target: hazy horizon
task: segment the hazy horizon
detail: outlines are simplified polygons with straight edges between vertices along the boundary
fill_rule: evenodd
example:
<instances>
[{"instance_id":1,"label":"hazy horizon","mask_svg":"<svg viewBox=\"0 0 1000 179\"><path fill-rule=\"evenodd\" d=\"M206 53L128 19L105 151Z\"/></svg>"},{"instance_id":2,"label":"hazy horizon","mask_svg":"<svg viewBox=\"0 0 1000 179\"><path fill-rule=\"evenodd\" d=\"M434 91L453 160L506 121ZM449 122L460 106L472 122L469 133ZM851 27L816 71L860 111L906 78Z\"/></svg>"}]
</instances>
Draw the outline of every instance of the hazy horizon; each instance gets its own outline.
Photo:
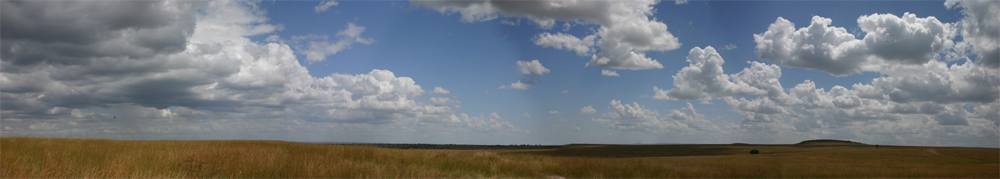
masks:
<instances>
[{"instance_id":1,"label":"hazy horizon","mask_svg":"<svg viewBox=\"0 0 1000 179\"><path fill-rule=\"evenodd\" d=\"M792 144L811 139L835 139L882 145L1000 147L1000 1L745 1L559 0L513 1L489 0L443 1L0 1L0 13L0 134L4 136L95 138L134 140L272 140L312 142L563 145L577 143L610 144Z\"/></svg>"}]
</instances>

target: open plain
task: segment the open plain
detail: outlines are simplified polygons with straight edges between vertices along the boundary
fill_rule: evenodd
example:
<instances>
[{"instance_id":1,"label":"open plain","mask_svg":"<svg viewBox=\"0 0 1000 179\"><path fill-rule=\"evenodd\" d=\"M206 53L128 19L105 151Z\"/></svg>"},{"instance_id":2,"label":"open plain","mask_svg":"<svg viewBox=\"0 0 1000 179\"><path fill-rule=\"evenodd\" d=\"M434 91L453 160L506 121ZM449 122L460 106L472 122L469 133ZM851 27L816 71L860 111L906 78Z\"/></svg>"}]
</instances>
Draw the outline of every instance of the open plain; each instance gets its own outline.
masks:
<instances>
[{"instance_id":1,"label":"open plain","mask_svg":"<svg viewBox=\"0 0 1000 179\"><path fill-rule=\"evenodd\" d=\"M0 174L4 178L560 178L800 178L1000 178L1000 149L992 148L925 147L911 146L881 146L876 150L873 145L832 141L807 142L784 145L723 144L699 145L602 145L580 144L547 147L529 146L525 148L448 150L436 149L398 149L360 145L341 145L302 143L275 141L244 141L226 140L204 141L129 141L119 140L8 137L0 139ZM760 150L760 154L749 154L752 149Z\"/></svg>"}]
</instances>

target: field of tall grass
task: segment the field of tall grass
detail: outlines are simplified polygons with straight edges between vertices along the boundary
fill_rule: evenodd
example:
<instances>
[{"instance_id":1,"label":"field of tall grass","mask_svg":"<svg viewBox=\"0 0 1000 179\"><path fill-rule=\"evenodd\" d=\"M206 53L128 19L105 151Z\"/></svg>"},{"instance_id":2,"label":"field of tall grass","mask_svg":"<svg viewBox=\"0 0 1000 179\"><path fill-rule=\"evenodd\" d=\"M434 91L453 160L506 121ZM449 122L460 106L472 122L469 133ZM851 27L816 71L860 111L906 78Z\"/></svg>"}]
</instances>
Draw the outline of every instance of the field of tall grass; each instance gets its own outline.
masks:
<instances>
[{"instance_id":1,"label":"field of tall grass","mask_svg":"<svg viewBox=\"0 0 1000 179\"><path fill-rule=\"evenodd\" d=\"M922 177L951 178L971 177L976 178L1000 178L1000 149L885 146L878 150L865 145L825 146L766 145L700 145L618 146L606 145L566 146L555 149L513 150L409 150L354 146L267 141L126 141L95 139L60 139L8 137L0 139L0 177L5 178L549 178L556 177L579 178L711 178L756 177L779 178L824 177L851 178L899 178ZM757 148L762 154L752 155L747 152Z\"/></svg>"}]
</instances>

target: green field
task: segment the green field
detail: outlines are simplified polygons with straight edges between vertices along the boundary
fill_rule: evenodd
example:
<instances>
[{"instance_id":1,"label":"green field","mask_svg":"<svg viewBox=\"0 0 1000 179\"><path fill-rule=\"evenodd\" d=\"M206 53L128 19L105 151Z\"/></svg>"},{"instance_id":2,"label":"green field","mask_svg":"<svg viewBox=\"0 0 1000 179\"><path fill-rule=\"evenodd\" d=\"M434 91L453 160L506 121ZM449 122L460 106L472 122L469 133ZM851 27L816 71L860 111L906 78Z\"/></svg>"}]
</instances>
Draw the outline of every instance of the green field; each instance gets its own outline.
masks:
<instances>
[{"instance_id":1,"label":"green field","mask_svg":"<svg viewBox=\"0 0 1000 179\"><path fill-rule=\"evenodd\" d=\"M870 145L836 142L821 142L781 145L569 145L544 149L466 150L395 149L366 146L317 144L271 141L126 141L95 139L57 139L9 137L0 139L0 177L7 178L166 178L192 177L199 178L560 178L803 178L807 177L842 178L1000 178L1000 149L988 148L925 147L907 146L881 146L879 150ZM751 149L759 150L760 154L748 154Z\"/></svg>"}]
</instances>

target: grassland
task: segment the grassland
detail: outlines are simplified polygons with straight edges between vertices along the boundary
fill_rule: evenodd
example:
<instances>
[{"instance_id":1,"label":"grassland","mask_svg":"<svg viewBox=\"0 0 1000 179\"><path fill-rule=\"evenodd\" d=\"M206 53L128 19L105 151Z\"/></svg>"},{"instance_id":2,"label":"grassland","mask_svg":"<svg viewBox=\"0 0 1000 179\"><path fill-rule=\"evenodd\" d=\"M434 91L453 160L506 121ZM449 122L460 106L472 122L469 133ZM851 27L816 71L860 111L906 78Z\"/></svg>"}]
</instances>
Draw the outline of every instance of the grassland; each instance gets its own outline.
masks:
<instances>
[{"instance_id":1,"label":"grassland","mask_svg":"<svg viewBox=\"0 0 1000 179\"><path fill-rule=\"evenodd\" d=\"M96 139L56 139L15 137L0 139L0 177L7 178L268 178L550 178L554 177L583 178L797 178L811 177L860 178L1000 178L1000 149L931 147L883 146L879 150L864 144L790 145L569 145L551 149L502 150L438 150L394 149L360 146L317 144L271 141L123 141ZM750 155L750 149L758 149L762 154Z\"/></svg>"}]
</instances>

